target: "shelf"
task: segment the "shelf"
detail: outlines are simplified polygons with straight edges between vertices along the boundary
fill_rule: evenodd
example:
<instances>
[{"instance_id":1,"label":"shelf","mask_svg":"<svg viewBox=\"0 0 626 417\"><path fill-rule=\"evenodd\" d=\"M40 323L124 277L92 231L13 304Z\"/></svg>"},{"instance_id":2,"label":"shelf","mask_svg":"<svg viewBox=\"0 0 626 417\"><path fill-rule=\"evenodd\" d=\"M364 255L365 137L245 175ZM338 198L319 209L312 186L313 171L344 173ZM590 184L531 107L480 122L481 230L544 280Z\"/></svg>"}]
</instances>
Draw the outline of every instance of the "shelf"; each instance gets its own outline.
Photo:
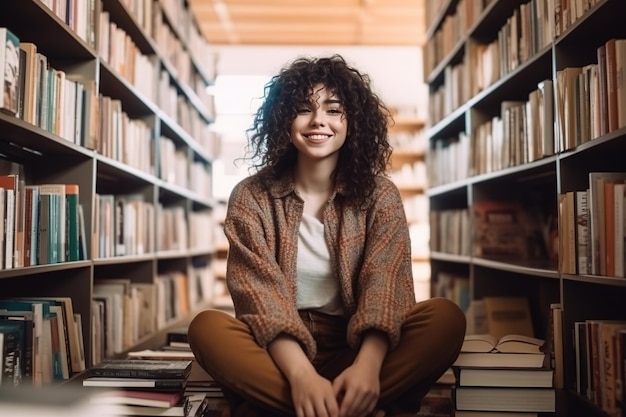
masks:
<instances>
[{"instance_id":1,"label":"shelf","mask_svg":"<svg viewBox=\"0 0 626 417\"><path fill-rule=\"evenodd\" d=\"M212 262L216 253L209 228L221 229L220 223L211 217L218 203L202 185L211 176L213 144L208 125L213 122L210 105L203 94L211 76L201 69L200 62L210 63L213 55L191 56L192 48L209 48L198 31L191 46L182 36L193 35L192 28L172 28L173 44L157 42L122 0L95 0L84 15L71 10L72 20L63 18L64 11L55 12L39 0L23 0L0 5L0 26L10 29L22 42L32 42L47 65L38 78L33 70L30 95L18 90L35 115L0 113L0 176L16 172L27 186L78 184L82 222L74 222L61 210L50 212L54 221L79 228L85 251L79 261L64 262L63 258L43 260L46 251L36 252L38 265L20 267L28 246L21 247L21 228L15 231L16 249L0 271L0 298L68 297L80 322L80 342L85 354L84 369L70 369L73 379L104 357L122 357L130 350L158 347L169 329L187 324L198 312L212 306L207 298L214 283ZM134 308L124 309L119 323L99 313L113 310L113 305L105 306L95 287L102 282L119 283L121 299L129 299ZM124 342L124 349L99 354L99 346L127 321L141 319L142 327ZM60 240L44 240L44 231L60 234L63 228L43 222L41 215L27 235L65 255L65 248ZM159 23L165 2L153 1L151 23ZM29 220L24 194L18 193L17 215ZM109 31L96 30L107 15L117 32L108 40ZM38 80L64 80L62 88L40 85ZM123 54L123 65L117 65L106 45ZM188 2L175 2L181 14L188 13ZM68 93L83 88L86 95ZM62 129L64 122L77 132ZM50 376L54 369L41 368ZM95 324L105 321L104 330ZM196 230L208 231L199 237ZM48 118L39 116L48 110ZM203 291L190 292L189 287Z\"/></svg>"},{"instance_id":2,"label":"shelf","mask_svg":"<svg viewBox=\"0 0 626 417\"><path fill-rule=\"evenodd\" d=\"M445 152L465 160L447 162L469 167L464 178L429 188L426 192L431 212L431 245L454 252L471 254L463 256L430 250L431 288L450 276L468 281L469 299L475 302L486 296L525 296L529 301L538 338L562 335L553 341L562 351L563 366L555 370L564 387L556 387L558 396L557 416L603 417L608 415L600 404L576 393L576 367L581 365L574 338L574 328L589 320L618 320L626 323L626 311L621 306L626 296L626 277L571 273L583 269L580 262L589 262L590 254L583 251L583 242L596 242L592 253L602 262L611 258L610 239L599 242L598 224L580 214L581 206L567 206L563 196L588 191L592 172L625 172L623 155L626 150L626 126L613 126L595 134L593 139L571 143L570 134L560 137L566 112L573 112L577 123L598 113L597 109L586 115L582 109L601 106L580 95L577 100L564 102L563 91L576 86L564 86L559 74L565 68L594 68L600 78L603 67L598 66L598 49L612 38L626 39L626 29L617 22L626 12L626 3L619 0L598 0L585 11L570 7L571 21L558 14L559 8L546 13L564 24L562 30L548 42L532 45L533 55L522 62L513 60L504 67L513 69L472 96L440 120L431 121L426 133L434 160ZM526 45L507 25L509 17L526 9L550 3L540 2L493 0L483 11L478 19L428 75L427 82L435 100L439 99L448 69L455 65L477 44L495 44L500 53L509 52L514 59L520 51L512 51L513 46ZM549 139L540 145L541 155L530 159L528 150L539 145L530 140L529 128L542 125L528 115L536 115L530 97L544 80L552 81L555 95L541 103L553 111L540 114L554 118L554 124L532 133ZM516 119L503 112L507 101L525 106L520 118ZM433 43L443 20L454 8L445 8L428 33ZM610 216L592 200L587 200L589 215ZM490 164L479 164L477 159L500 157L512 149L520 152L514 157L492 160ZM561 322L552 322L554 303L561 306ZM508 252L509 257L491 258L476 256L481 253L496 254ZM477 148L483 130L491 135ZM449 165L440 165L432 171L437 174ZM599 228L607 233L621 226ZM580 238L584 226L592 231ZM455 244L446 246L441 241L446 238ZM462 142L451 151L445 146ZM470 78L475 67L465 68ZM441 175L441 181L457 177ZM572 229L573 241L565 236Z\"/></svg>"}]
</instances>

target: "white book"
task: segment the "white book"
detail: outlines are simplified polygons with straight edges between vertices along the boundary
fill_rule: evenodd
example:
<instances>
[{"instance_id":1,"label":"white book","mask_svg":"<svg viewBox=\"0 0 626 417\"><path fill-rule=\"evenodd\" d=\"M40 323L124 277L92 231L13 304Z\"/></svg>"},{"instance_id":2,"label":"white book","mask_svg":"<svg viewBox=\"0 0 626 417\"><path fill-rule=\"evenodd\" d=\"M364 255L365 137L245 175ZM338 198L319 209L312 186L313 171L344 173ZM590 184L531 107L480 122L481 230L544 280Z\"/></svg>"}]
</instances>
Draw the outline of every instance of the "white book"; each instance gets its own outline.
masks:
<instances>
[{"instance_id":1,"label":"white book","mask_svg":"<svg viewBox=\"0 0 626 417\"><path fill-rule=\"evenodd\" d=\"M5 199L6 207L5 212L4 249L4 269L11 269L14 267L13 258L14 245L15 227L15 190L6 189L5 192Z\"/></svg>"},{"instance_id":2,"label":"white book","mask_svg":"<svg viewBox=\"0 0 626 417\"><path fill-rule=\"evenodd\" d=\"M40 187L40 195L57 195L59 200L59 210L57 218L58 224L58 238L56 243L58 248L58 262L64 262L67 260L66 255L67 236L66 223L67 218L66 207L66 195L65 184L42 184Z\"/></svg>"}]
</instances>

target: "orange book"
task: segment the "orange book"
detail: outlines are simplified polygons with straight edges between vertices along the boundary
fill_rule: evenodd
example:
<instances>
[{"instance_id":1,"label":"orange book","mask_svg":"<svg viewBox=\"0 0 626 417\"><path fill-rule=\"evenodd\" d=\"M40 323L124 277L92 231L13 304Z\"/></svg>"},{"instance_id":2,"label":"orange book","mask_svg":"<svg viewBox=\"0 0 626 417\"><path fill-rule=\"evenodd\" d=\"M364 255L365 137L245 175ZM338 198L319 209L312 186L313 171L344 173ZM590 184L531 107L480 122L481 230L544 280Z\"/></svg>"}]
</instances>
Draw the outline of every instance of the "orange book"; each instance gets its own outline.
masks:
<instances>
[{"instance_id":1,"label":"orange book","mask_svg":"<svg viewBox=\"0 0 626 417\"><path fill-rule=\"evenodd\" d=\"M605 264L606 272L606 276L615 276L615 212L613 182L609 181L605 181L604 186L604 217L605 225L604 223L605 232L604 236L605 244L605 252L602 260Z\"/></svg>"},{"instance_id":2,"label":"orange book","mask_svg":"<svg viewBox=\"0 0 626 417\"><path fill-rule=\"evenodd\" d=\"M617 89L616 47L616 39L611 39L605 43L605 54L606 64L605 68L606 72L606 94L607 126L607 133L619 129L619 119Z\"/></svg>"}]
</instances>

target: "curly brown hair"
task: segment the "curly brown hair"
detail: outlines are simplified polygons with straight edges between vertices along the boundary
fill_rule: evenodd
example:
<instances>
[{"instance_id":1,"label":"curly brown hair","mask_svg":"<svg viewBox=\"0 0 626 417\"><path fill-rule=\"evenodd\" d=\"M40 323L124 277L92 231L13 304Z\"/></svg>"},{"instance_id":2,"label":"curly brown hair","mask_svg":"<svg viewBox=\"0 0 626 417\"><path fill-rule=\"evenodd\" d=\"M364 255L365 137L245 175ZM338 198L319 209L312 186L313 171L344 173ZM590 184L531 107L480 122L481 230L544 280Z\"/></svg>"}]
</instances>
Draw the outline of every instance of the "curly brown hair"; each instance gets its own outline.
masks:
<instances>
[{"instance_id":1,"label":"curly brown hair","mask_svg":"<svg viewBox=\"0 0 626 417\"><path fill-rule=\"evenodd\" d=\"M263 102L254 116L253 125L247 130L249 145L253 167L275 178L291 173L297 160L297 151L290 139L290 129L299 105L309 102L314 85L321 84L334 93L341 101L348 124L346 141L339 151L338 163L333 175L334 183L343 185L345 197L364 202L374 189L376 176L386 173L391 153L391 146L388 140L388 125L391 121L391 113L379 96L372 91L370 78L349 65L341 55L333 55L329 57L315 58L300 57L284 68L265 85Z\"/></svg>"}]
</instances>

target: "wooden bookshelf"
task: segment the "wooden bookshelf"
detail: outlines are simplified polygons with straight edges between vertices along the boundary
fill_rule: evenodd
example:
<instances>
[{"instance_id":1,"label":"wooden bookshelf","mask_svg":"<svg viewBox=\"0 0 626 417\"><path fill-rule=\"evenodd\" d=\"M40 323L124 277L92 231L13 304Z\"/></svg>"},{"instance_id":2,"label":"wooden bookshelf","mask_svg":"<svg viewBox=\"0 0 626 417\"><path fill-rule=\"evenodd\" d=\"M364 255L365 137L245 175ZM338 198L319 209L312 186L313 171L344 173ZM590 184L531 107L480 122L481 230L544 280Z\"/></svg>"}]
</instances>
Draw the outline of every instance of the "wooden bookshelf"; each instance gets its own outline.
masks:
<instances>
[{"instance_id":1,"label":"wooden bookshelf","mask_svg":"<svg viewBox=\"0 0 626 417\"><path fill-rule=\"evenodd\" d=\"M626 12L626 4L618 0L603 0L580 2L505 0L480 1L456 0L427 2L432 22L425 48L425 73L429 87L430 105L427 132L430 187L427 192L431 214L431 259L433 296L443 281L451 277L467 280L470 301L497 295L526 296L530 302L536 335L554 342L563 351L563 366L558 368L555 384L558 389L557 416L609 416L598 401L578 387L574 323L594 319L626 320L626 311L622 306L626 293L626 278L600 272L584 273L564 268L564 256L575 256L574 263L581 261L582 249L574 248L566 255L565 213L560 206L562 194L589 189L590 172L626 172L622 156L626 150L626 121L603 125L596 118L611 111L626 112L626 106L601 107L601 103L611 106L608 95L589 96L576 86L593 85L586 76L599 73L599 49L612 39L626 39L626 30L617 23ZM504 256L506 245L515 243L501 225L479 222L477 208L493 202L514 202L520 206L515 212L524 237L516 251ZM562 74L566 68L579 68L583 76L568 84ZM561 306L562 325L553 327L551 304ZM489 241L494 235L501 239L499 248ZM455 217L467 216L466 225Z\"/></svg>"},{"instance_id":2,"label":"wooden bookshelf","mask_svg":"<svg viewBox=\"0 0 626 417\"><path fill-rule=\"evenodd\" d=\"M49 65L80 87L90 86L91 101L69 101L67 110L49 106L48 112L63 115L64 124L75 120L91 124L92 129L71 136L24 119L23 114L0 113L0 165L11 162L21 167L27 185L54 183L79 185L79 201L83 210L86 254L78 261L31 265L0 270L0 298L27 297L71 297L75 314L79 314L87 368L104 357L95 354L100 334L95 334L94 319L101 319L92 300L95 282L124 279L133 284L149 285L156 296L141 299L151 306L154 317L142 317L149 322L141 331L136 330L112 356L123 357L129 350L160 346L164 332L189 322L196 313L212 304L213 275L211 265L216 253L213 230L219 226L212 217L215 204L211 190L211 166L216 146L211 126L214 116L213 102L206 89L215 79L215 53L201 35L187 2L144 0L88 0L71 3L78 9L74 17L67 16L50 1L24 0L0 5L0 27L6 27L23 42L32 42ZM122 219L118 213L124 213L127 227L114 228ZM131 322L135 317L125 310L122 322ZM134 292L127 297L135 302Z\"/></svg>"}]
</instances>

